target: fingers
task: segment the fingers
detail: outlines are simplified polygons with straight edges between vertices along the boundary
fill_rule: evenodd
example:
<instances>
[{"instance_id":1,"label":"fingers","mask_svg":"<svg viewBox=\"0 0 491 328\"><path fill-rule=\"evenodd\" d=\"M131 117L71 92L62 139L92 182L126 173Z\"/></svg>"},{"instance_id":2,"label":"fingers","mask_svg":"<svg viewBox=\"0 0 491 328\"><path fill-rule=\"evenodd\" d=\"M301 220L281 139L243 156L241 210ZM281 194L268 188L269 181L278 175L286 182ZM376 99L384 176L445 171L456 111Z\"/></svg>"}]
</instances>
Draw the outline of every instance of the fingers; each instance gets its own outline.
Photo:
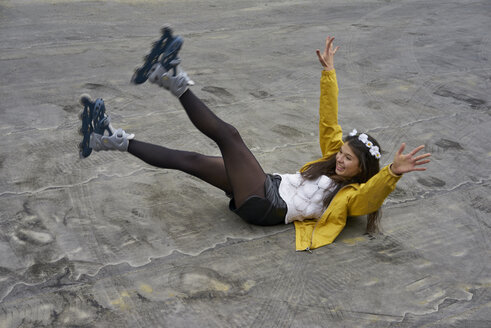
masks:
<instances>
[{"instance_id":1,"label":"fingers","mask_svg":"<svg viewBox=\"0 0 491 328\"><path fill-rule=\"evenodd\" d=\"M326 38L325 45L324 53L327 53L328 52L330 39L329 36Z\"/></svg>"},{"instance_id":2,"label":"fingers","mask_svg":"<svg viewBox=\"0 0 491 328\"><path fill-rule=\"evenodd\" d=\"M431 154L429 153L427 153L416 157L414 160L416 161L420 161L420 160L431 156Z\"/></svg>"},{"instance_id":3,"label":"fingers","mask_svg":"<svg viewBox=\"0 0 491 328\"><path fill-rule=\"evenodd\" d=\"M407 156L412 157L426 146L422 145L420 145L412 150ZM426 153L415 158L416 161L425 158L430 157L431 155L430 153ZM397 151L397 155L401 155L406 145L405 143L402 143L400 148L398 152Z\"/></svg>"},{"instance_id":4,"label":"fingers","mask_svg":"<svg viewBox=\"0 0 491 328\"><path fill-rule=\"evenodd\" d=\"M331 50L332 48L332 44L335 38L334 37L330 37L328 36L326 40L326 51L327 49Z\"/></svg>"},{"instance_id":5,"label":"fingers","mask_svg":"<svg viewBox=\"0 0 491 328\"><path fill-rule=\"evenodd\" d=\"M327 64L320 52L321 51L317 49L316 52L317 55L320 62L323 67L326 67L327 65Z\"/></svg>"},{"instance_id":6,"label":"fingers","mask_svg":"<svg viewBox=\"0 0 491 328\"><path fill-rule=\"evenodd\" d=\"M398 156L402 154L405 148L406 144L404 143L402 143L398 151L397 150L397 154Z\"/></svg>"},{"instance_id":7,"label":"fingers","mask_svg":"<svg viewBox=\"0 0 491 328\"><path fill-rule=\"evenodd\" d=\"M430 160L419 163L414 163L414 166L411 167L406 169L405 173L407 173L415 171L426 171L427 168L425 167L420 167L417 165L422 165L428 163L429 161Z\"/></svg>"},{"instance_id":8,"label":"fingers","mask_svg":"<svg viewBox=\"0 0 491 328\"><path fill-rule=\"evenodd\" d=\"M415 155L415 154L425 147L424 145L421 145L412 150L409 154L411 156Z\"/></svg>"},{"instance_id":9,"label":"fingers","mask_svg":"<svg viewBox=\"0 0 491 328\"><path fill-rule=\"evenodd\" d=\"M339 48L339 46L336 46L333 50L333 43L335 39L334 37L330 37L328 36L326 40L326 45L325 52L326 56L329 52L333 55L336 53Z\"/></svg>"},{"instance_id":10,"label":"fingers","mask_svg":"<svg viewBox=\"0 0 491 328\"><path fill-rule=\"evenodd\" d=\"M330 36L326 38L324 51L322 52L318 49L317 48L316 53L321 64L324 68L333 68L333 57L339 48L338 46L334 48L333 47L333 42L335 38Z\"/></svg>"},{"instance_id":11,"label":"fingers","mask_svg":"<svg viewBox=\"0 0 491 328\"><path fill-rule=\"evenodd\" d=\"M430 160L425 160L421 161L417 161L416 160L415 165L422 165L426 164L430 162Z\"/></svg>"},{"instance_id":12,"label":"fingers","mask_svg":"<svg viewBox=\"0 0 491 328\"><path fill-rule=\"evenodd\" d=\"M325 44L325 48L326 50L329 49L329 45L331 40L330 36L327 36L326 39Z\"/></svg>"}]
</instances>

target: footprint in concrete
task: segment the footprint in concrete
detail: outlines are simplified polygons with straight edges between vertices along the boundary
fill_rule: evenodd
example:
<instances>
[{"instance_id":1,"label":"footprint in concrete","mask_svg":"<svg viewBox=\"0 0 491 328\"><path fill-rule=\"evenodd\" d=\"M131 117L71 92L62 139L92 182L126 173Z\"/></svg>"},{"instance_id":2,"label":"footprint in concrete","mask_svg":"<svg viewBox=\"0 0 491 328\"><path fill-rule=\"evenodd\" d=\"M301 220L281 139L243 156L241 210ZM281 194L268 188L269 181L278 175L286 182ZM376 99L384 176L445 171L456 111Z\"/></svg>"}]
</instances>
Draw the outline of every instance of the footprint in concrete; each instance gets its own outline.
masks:
<instances>
[{"instance_id":1,"label":"footprint in concrete","mask_svg":"<svg viewBox=\"0 0 491 328\"><path fill-rule=\"evenodd\" d=\"M488 199L485 199L487 198L482 196L478 196L471 199L471 203L473 207L474 208L488 214L491 213L491 205Z\"/></svg>"},{"instance_id":2,"label":"footprint in concrete","mask_svg":"<svg viewBox=\"0 0 491 328\"><path fill-rule=\"evenodd\" d=\"M303 133L295 128L294 127L278 124L273 127L272 130L273 131L283 136L288 137L299 137L303 136Z\"/></svg>"},{"instance_id":3,"label":"footprint in concrete","mask_svg":"<svg viewBox=\"0 0 491 328\"><path fill-rule=\"evenodd\" d=\"M119 94L123 93L122 92L121 90L112 86L98 83L92 83L88 82L90 83L85 83L83 87L86 89L90 90L105 91L110 91L115 92ZM96 97L101 97L97 95L96 95Z\"/></svg>"},{"instance_id":4,"label":"footprint in concrete","mask_svg":"<svg viewBox=\"0 0 491 328\"><path fill-rule=\"evenodd\" d=\"M74 270L74 264L68 258L64 257L54 262L43 262L39 261L29 266L26 270L23 275L23 281L30 284L44 282L50 279L57 277L58 284L62 278L69 277Z\"/></svg>"},{"instance_id":5,"label":"footprint in concrete","mask_svg":"<svg viewBox=\"0 0 491 328\"><path fill-rule=\"evenodd\" d=\"M201 89L204 91L210 93L222 99L222 100L229 101L233 99L234 98L233 95L224 88L215 86L206 86Z\"/></svg>"},{"instance_id":6,"label":"footprint in concrete","mask_svg":"<svg viewBox=\"0 0 491 328\"><path fill-rule=\"evenodd\" d=\"M447 139L442 138L435 143L435 145L446 150L452 149L459 150L463 150L464 148L457 142Z\"/></svg>"},{"instance_id":7,"label":"footprint in concrete","mask_svg":"<svg viewBox=\"0 0 491 328\"><path fill-rule=\"evenodd\" d=\"M15 214L15 217L11 221L13 224L12 230L6 234L11 235L12 239L19 244L28 244L36 246L43 246L52 243L55 239L43 223L41 219L31 210L26 202L23 210Z\"/></svg>"},{"instance_id":8,"label":"footprint in concrete","mask_svg":"<svg viewBox=\"0 0 491 328\"><path fill-rule=\"evenodd\" d=\"M105 88L105 85L97 83L86 83L85 82L84 87L91 90L95 90Z\"/></svg>"},{"instance_id":9,"label":"footprint in concrete","mask_svg":"<svg viewBox=\"0 0 491 328\"><path fill-rule=\"evenodd\" d=\"M135 216L139 218L145 218L146 216L144 210L136 208L133 208L131 211L131 213Z\"/></svg>"},{"instance_id":10,"label":"footprint in concrete","mask_svg":"<svg viewBox=\"0 0 491 328\"><path fill-rule=\"evenodd\" d=\"M355 27L361 30L368 31L372 30L377 26L371 26L364 24L352 24L351 26Z\"/></svg>"},{"instance_id":11,"label":"footprint in concrete","mask_svg":"<svg viewBox=\"0 0 491 328\"><path fill-rule=\"evenodd\" d=\"M367 107L371 108L369 109L379 110L383 108L383 102L375 101L372 100L367 102Z\"/></svg>"},{"instance_id":12,"label":"footprint in concrete","mask_svg":"<svg viewBox=\"0 0 491 328\"><path fill-rule=\"evenodd\" d=\"M19 240L35 245L45 245L50 243L54 241L54 239L52 235L48 232L44 231L38 231L27 229L19 229L15 234L15 235Z\"/></svg>"},{"instance_id":13,"label":"footprint in concrete","mask_svg":"<svg viewBox=\"0 0 491 328\"><path fill-rule=\"evenodd\" d=\"M260 99L264 99L271 96L270 94L265 91L259 90L255 90L257 91L253 91L249 93L256 98Z\"/></svg>"},{"instance_id":14,"label":"footprint in concrete","mask_svg":"<svg viewBox=\"0 0 491 328\"><path fill-rule=\"evenodd\" d=\"M176 270L169 275L169 285L177 291L186 295L192 298L199 298L203 297L207 298L222 295L229 295L242 294L247 291L254 284L250 281L246 281L245 283L239 283L228 279L212 269L200 267L184 267Z\"/></svg>"},{"instance_id":15,"label":"footprint in concrete","mask_svg":"<svg viewBox=\"0 0 491 328\"><path fill-rule=\"evenodd\" d=\"M396 186L395 190L390 194L390 198L402 198L406 196L407 194L407 192L405 190L398 186Z\"/></svg>"},{"instance_id":16,"label":"footprint in concrete","mask_svg":"<svg viewBox=\"0 0 491 328\"><path fill-rule=\"evenodd\" d=\"M402 242L393 237L389 236L383 236L382 238L373 243L367 244L367 246L373 253L373 257L378 260L384 262L388 263L399 264L418 261L422 258L419 253L414 251L409 248Z\"/></svg>"},{"instance_id":17,"label":"footprint in concrete","mask_svg":"<svg viewBox=\"0 0 491 328\"><path fill-rule=\"evenodd\" d=\"M483 106L486 105L486 101L478 98L472 97L462 93L458 93L443 89L439 89L434 92L434 94L439 96L448 98L452 98L459 101L467 103L472 109L481 109L488 106Z\"/></svg>"},{"instance_id":18,"label":"footprint in concrete","mask_svg":"<svg viewBox=\"0 0 491 328\"><path fill-rule=\"evenodd\" d=\"M178 291L190 297L198 297L206 295L221 294L230 292L233 287L231 283L215 271L210 269L198 267L186 267L174 272L169 276L169 284Z\"/></svg>"},{"instance_id":19,"label":"footprint in concrete","mask_svg":"<svg viewBox=\"0 0 491 328\"><path fill-rule=\"evenodd\" d=\"M419 181L417 182L427 187L443 187L446 183L446 182L435 177L428 177L424 178L420 178L416 181Z\"/></svg>"},{"instance_id":20,"label":"footprint in concrete","mask_svg":"<svg viewBox=\"0 0 491 328\"><path fill-rule=\"evenodd\" d=\"M81 106L78 104L68 104L70 105L66 105L62 106L62 110L68 113L72 114L76 114L80 112L81 110Z\"/></svg>"}]
</instances>

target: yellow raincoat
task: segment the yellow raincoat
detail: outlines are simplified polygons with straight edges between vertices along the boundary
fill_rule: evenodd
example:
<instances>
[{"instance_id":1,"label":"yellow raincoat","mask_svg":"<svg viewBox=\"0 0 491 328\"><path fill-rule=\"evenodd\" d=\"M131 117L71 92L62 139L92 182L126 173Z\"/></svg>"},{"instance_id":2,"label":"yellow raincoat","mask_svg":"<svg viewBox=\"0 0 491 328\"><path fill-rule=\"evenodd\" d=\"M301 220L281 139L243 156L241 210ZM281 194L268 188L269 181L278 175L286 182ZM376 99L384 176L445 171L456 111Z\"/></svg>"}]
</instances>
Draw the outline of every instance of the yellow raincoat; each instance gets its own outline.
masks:
<instances>
[{"instance_id":1,"label":"yellow raincoat","mask_svg":"<svg viewBox=\"0 0 491 328\"><path fill-rule=\"evenodd\" d=\"M391 172L390 167L386 166L365 183L360 184L356 183L348 185L339 190L332 200L327 209L319 219L309 219L302 221L294 221L296 233L296 250L301 251L314 249L332 243L342 230L346 224L347 217L365 215L377 211L385 199L395 188L397 182L401 177ZM342 130L338 123L338 88L335 70L323 71L320 83L321 89L319 113L320 117L319 128L320 145L322 152L322 158L305 164L300 171L305 170L309 164L327 160L331 156L339 151L343 144L342 137Z\"/></svg>"}]
</instances>

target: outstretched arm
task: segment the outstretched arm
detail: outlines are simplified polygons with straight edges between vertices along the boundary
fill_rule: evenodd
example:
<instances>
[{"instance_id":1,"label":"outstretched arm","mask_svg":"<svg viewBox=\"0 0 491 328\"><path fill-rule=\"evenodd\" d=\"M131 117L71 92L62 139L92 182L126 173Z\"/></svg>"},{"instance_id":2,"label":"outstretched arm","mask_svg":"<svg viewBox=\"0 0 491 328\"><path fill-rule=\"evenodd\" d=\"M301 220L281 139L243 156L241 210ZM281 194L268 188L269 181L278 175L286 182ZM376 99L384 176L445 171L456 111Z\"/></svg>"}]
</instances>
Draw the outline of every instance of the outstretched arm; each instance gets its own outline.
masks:
<instances>
[{"instance_id":1,"label":"outstretched arm","mask_svg":"<svg viewBox=\"0 0 491 328\"><path fill-rule=\"evenodd\" d=\"M319 61L324 69L322 73L320 84L321 93L320 94L319 121L319 136L320 146L323 157L329 156L338 151L342 144L342 130L338 123L338 88L334 66L334 55L339 47L333 48L334 37L327 37L324 51L316 50Z\"/></svg>"},{"instance_id":2,"label":"outstretched arm","mask_svg":"<svg viewBox=\"0 0 491 328\"><path fill-rule=\"evenodd\" d=\"M398 175L414 171L423 171L427 169L420 166L430 162L430 159L425 159L432 155L428 153L422 155L414 156L425 147L422 145L413 149L409 154L403 154L406 144L402 143L400 148L396 154L393 162L390 167L392 172Z\"/></svg>"}]
</instances>

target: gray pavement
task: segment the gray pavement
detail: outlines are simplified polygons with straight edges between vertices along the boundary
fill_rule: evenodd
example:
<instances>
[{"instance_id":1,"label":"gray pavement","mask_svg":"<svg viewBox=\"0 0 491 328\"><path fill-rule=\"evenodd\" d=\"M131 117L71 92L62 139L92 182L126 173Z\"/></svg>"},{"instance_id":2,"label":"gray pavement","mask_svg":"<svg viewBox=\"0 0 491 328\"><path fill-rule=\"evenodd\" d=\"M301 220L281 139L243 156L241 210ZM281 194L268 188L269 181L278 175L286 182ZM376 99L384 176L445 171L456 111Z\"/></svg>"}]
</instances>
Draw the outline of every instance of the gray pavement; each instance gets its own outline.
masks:
<instances>
[{"instance_id":1,"label":"gray pavement","mask_svg":"<svg viewBox=\"0 0 491 328\"><path fill-rule=\"evenodd\" d=\"M484 0L318 1L194 1L65 1L0 1L0 327L491 327L490 221L491 93L491 2ZM139 140L217 156L217 147L193 128L174 97L153 85L132 86L129 82L134 67L140 64L163 24L170 24L186 40L181 55L186 70L196 83L193 89L222 119L234 123L267 172L295 172L305 162L319 157L317 122L320 68L314 52L328 34L337 36L336 66L340 88L340 121L346 132L354 128L372 133L386 150L381 162L388 164L402 141L412 147L423 143L434 156L428 171L406 175L384 205L383 234L370 238L364 234L365 218L352 218L335 243L310 253L294 252L294 226L252 227L227 211L227 199L222 192L183 173L150 167L128 154L116 152L96 153L84 160L78 158L78 96L84 92L104 99L115 126L134 132Z\"/></svg>"}]
</instances>

